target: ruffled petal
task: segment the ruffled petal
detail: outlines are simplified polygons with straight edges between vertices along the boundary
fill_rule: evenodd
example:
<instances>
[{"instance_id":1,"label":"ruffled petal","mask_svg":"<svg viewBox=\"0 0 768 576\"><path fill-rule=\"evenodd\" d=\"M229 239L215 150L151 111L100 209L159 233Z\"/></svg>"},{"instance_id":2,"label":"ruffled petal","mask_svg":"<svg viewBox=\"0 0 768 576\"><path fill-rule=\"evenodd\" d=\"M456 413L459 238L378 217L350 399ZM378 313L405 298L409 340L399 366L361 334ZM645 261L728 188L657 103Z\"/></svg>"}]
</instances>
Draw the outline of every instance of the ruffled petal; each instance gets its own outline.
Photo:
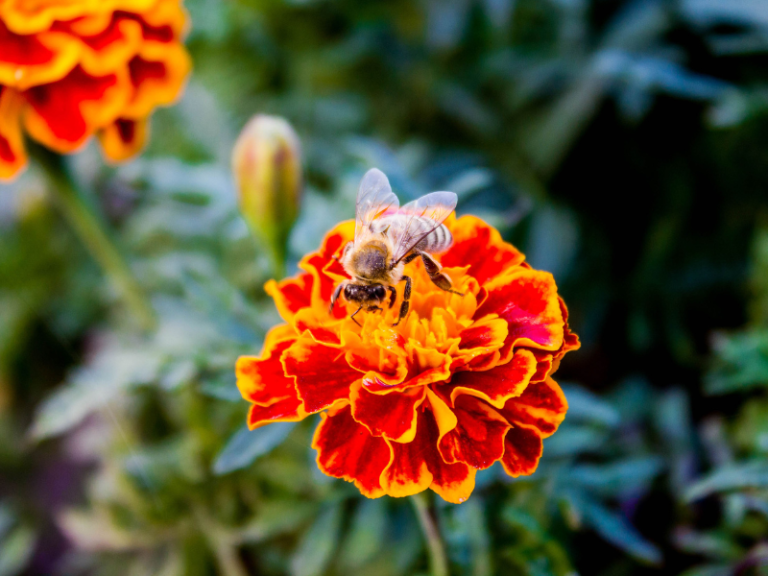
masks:
<instances>
[{"instance_id":1,"label":"ruffled petal","mask_svg":"<svg viewBox=\"0 0 768 576\"><path fill-rule=\"evenodd\" d=\"M460 342L457 350L452 353L453 358L452 369L455 370L471 363L477 364L490 357L500 357L496 352L504 345L508 332L507 322L500 318L487 317L479 320L460 332Z\"/></svg>"},{"instance_id":2,"label":"ruffled petal","mask_svg":"<svg viewBox=\"0 0 768 576\"><path fill-rule=\"evenodd\" d=\"M542 437L533 429L521 426L510 428L505 438L505 451L502 460L502 464L506 472L513 477L532 474L536 469L543 450Z\"/></svg>"},{"instance_id":3,"label":"ruffled petal","mask_svg":"<svg viewBox=\"0 0 768 576\"><path fill-rule=\"evenodd\" d=\"M249 410L247 421L248 425L251 430L255 429L264 425L276 422L297 422L303 420L308 414L303 408L302 402L297 398L289 398L266 406L262 406L254 403Z\"/></svg>"},{"instance_id":4,"label":"ruffled petal","mask_svg":"<svg viewBox=\"0 0 768 576\"><path fill-rule=\"evenodd\" d=\"M23 102L19 94L14 90L0 85L0 180L9 180L15 177L26 164L27 158L22 136L20 120L20 113Z\"/></svg>"},{"instance_id":5,"label":"ruffled petal","mask_svg":"<svg viewBox=\"0 0 768 576\"><path fill-rule=\"evenodd\" d=\"M341 266L333 257L339 255L348 242L352 241L354 234L354 221L347 221L339 224L325 236L319 250L304 257L299 264L300 268L310 273L315 280L313 287L313 297L316 303L323 303L328 306L332 294L338 282L348 277ZM334 310L335 318L343 318L348 315L344 306L340 303ZM335 270L335 273L328 274L327 269Z\"/></svg>"},{"instance_id":6,"label":"ruffled petal","mask_svg":"<svg viewBox=\"0 0 768 576\"><path fill-rule=\"evenodd\" d=\"M349 406L344 406L321 414L322 421L315 432L312 445L318 452L317 461L319 467L325 474L354 483L364 496L374 498L381 496L385 493L380 480L381 475L390 462L391 456L390 450L385 440L371 435L365 427L354 420Z\"/></svg>"},{"instance_id":7,"label":"ruffled petal","mask_svg":"<svg viewBox=\"0 0 768 576\"><path fill-rule=\"evenodd\" d=\"M433 475L427 464L431 452L437 453L436 445L437 439L436 424L431 438L430 434L431 430L428 426L424 411L420 410L417 425L417 433L411 443L388 442L392 456L388 466L381 475L381 484L387 494L394 497L404 497L419 493L427 489L433 481Z\"/></svg>"},{"instance_id":8,"label":"ruffled petal","mask_svg":"<svg viewBox=\"0 0 768 576\"><path fill-rule=\"evenodd\" d=\"M105 156L112 162L121 162L129 159L137 155L145 145L148 135L148 119L133 120L120 118L97 133L99 141Z\"/></svg>"},{"instance_id":9,"label":"ruffled petal","mask_svg":"<svg viewBox=\"0 0 768 576\"><path fill-rule=\"evenodd\" d=\"M77 20L66 23L58 23L56 29L68 31L71 35L78 35L83 45L80 61L81 66L90 74L98 76L106 75L117 69L125 66L141 49L142 41L141 25L135 20L116 13L111 17L105 20L103 26L99 26L99 18L90 18L85 21Z\"/></svg>"},{"instance_id":10,"label":"ruffled petal","mask_svg":"<svg viewBox=\"0 0 768 576\"><path fill-rule=\"evenodd\" d=\"M439 438L445 433L450 434L445 428L455 429L451 422L441 423L438 419L440 415L439 411L435 411L434 407L437 403L435 395L429 395L433 411L423 411L420 424L424 436L428 442L428 449L423 453L427 463L427 467L432 476L432 481L429 487L447 501L453 503L462 503L471 495L475 484L476 469L462 462L449 463L445 461L438 447Z\"/></svg>"},{"instance_id":11,"label":"ruffled petal","mask_svg":"<svg viewBox=\"0 0 768 576\"><path fill-rule=\"evenodd\" d=\"M395 442L407 443L413 441L416 433L417 423L417 409L426 398L426 387L411 388L405 391L382 395L369 393L364 386L358 385L353 387L351 395L352 413L356 421L362 424L375 436L382 436Z\"/></svg>"},{"instance_id":12,"label":"ruffled petal","mask_svg":"<svg viewBox=\"0 0 768 576\"><path fill-rule=\"evenodd\" d=\"M448 225L454 237L454 244L446 253L441 256L441 264L448 267L455 266L470 266L468 273L475 278L481 285L500 274L504 271L523 262L525 256L513 246L503 241L498 231L478 218L467 214Z\"/></svg>"},{"instance_id":13,"label":"ruffled petal","mask_svg":"<svg viewBox=\"0 0 768 576\"><path fill-rule=\"evenodd\" d=\"M172 104L180 94L191 67L190 57L182 45L178 44L171 44L163 47L161 53L149 55L149 47L142 47L141 53L130 60L128 67L131 83L133 87L133 97L120 115L129 118L143 118L149 115L155 107Z\"/></svg>"},{"instance_id":14,"label":"ruffled petal","mask_svg":"<svg viewBox=\"0 0 768 576\"><path fill-rule=\"evenodd\" d=\"M347 364L343 352L336 348L317 343L310 337L302 336L282 355L286 375L295 376L297 390L308 412L314 413L329 407L339 400L349 399L351 385L359 380L362 374Z\"/></svg>"},{"instance_id":15,"label":"ruffled petal","mask_svg":"<svg viewBox=\"0 0 768 576\"><path fill-rule=\"evenodd\" d=\"M291 322L296 313L305 308L309 308L312 304L313 278L310 274L302 273L296 277L283 280L279 282L272 280L268 281L264 287L265 292L274 299L279 315L287 322Z\"/></svg>"},{"instance_id":16,"label":"ruffled petal","mask_svg":"<svg viewBox=\"0 0 768 576\"><path fill-rule=\"evenodd\" d=\"M536 371L537 362L535 357L531 351L524 349L518 349L510 362L486 371L466 371L455 374L448 385L440 386L442 392L449 397L454 405L458 396L463 395L474 396L484 400L496 408L502 408L508 400L523 393Z\"/></svg>"},{"instance_id":17,"label":"ruffled petal","mask_svg":"<svg viewBox=\"0 0 768 576\"><path fill-rule=\"evenodd\" d=\"M507 344L512 347L523 346L545 350L556 351L562 346L564 335L564 322L555 282L551 274L526 268L521 266L508 271L504 274L489 281L484 287L487 295L474 316L477 318L493 313L508 322Z\"/></svg>"},{"instance_id":18,"label":"ruffled petal","mask_svg":"<svg viewBox=\"0 0 768 576\"><path fill-rule=\"evenodd\" d=\"M22 90L38 85L54 82L63 78L74 68L81 56L84 48L79 39L63 32L49 31L34 35L25 35L17 34L8 29L0 18L0 84Z\"/></svg>"},{"instance_id":19,"label":"ruffled petal","mask_svg":"<svg viewBox=\"0 0 768 576\"><path fill-rule=\"evenodd\" d=\"M470 396L460 396L456 401L454 410L457 420L457 426L445 435L440 438L439 448L443 459L448 463L462 462L478 469L484 469L489 467L504 455L504 440L510 425L502 415L483 401Z\"/></svg>"},{"instance_id":20,"label":"ruffled petal","mask_svg":"<svg viewBox=\"0 0 768 576\"><path fill-rule=\"evenodd\" d=\"M509 400L500 412L510 423L524 425L538 430L542 437L547 437L554 433L565 417L568 407L568 403L559 385L549 377L543 382L530 384L520 396Z\"/></svg>"},{"instance_id":21,"label":"ruffled petal","mask_svg":"<svg viewBox=\"0 0 768 576\"><path fill-rule=\"evenodd\" d=\"M23 93L29 105L25 108L24 121L26 129L33 138L56 151L65 153L74 151L84 143L92 133L92 129L106 126L116 120L130 95L127 76L122 70L103 76L91 76L78 66L71 71L65 78L51 84L33 87Z\"/></svg>"}]
</instances>

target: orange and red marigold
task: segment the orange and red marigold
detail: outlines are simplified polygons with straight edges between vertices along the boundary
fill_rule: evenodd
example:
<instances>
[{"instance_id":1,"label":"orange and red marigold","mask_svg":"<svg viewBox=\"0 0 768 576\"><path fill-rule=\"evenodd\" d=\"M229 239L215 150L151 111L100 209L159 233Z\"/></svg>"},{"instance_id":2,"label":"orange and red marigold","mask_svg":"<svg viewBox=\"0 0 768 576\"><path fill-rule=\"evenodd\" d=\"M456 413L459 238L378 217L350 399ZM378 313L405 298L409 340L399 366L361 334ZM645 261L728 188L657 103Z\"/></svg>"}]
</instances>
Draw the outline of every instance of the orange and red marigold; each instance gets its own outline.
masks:
<instances>
[{"instance_id":1,"label":"orange and red marigold","mask_svg":"<svg viewBox=\"0 0 768 576\"><path fill-rule=\"evenodd\" d=\"M11 179L27 164L22 132L49 148L61 153L74 152L96 133L107 158L122 161L137 153L143 146L147 130L147 120L155 107L172 103L179 93L190 70L190 59L181 42L188 20L179 0L0 0L0 179Z\"/></svg>"},{"instance_id":2,"label":"orange and red marigold","mask_svg":"<svg viewBox=\"0 0 768 576\"><path fill-rule=\"evenodd\" d=\"M516 476L534 473L542 452L542 439L554 433L567 411L566 399L552 376L564 354L579 347L578 338L568 330L566 308L549 273L533 270L513 246L502 241L498 232L477 218L466 216L445 222L455 238L452 248L439 258L461 296L442 291L431 282L418 260L407 266L414 285L409 316L393 328L399 303L386 313L358 313L362 327L349 319L349 311L339 307L329 314L329 301L335 285L347 276L334 258L354 236L354 222L343 222L327 235L319 251L303 258L299 276L266 286L286 324L273 328L267 336L261 357L241 356L236 367L238 388L252 405L247 419L251 429L276 421L297 421L324 410L313 440L319 466L325 474L351 481L368 497L411 495L430 488L450 502L463 502L472 493L476 472L500 460L507 473Z\"/></svg>"}]
</instances>

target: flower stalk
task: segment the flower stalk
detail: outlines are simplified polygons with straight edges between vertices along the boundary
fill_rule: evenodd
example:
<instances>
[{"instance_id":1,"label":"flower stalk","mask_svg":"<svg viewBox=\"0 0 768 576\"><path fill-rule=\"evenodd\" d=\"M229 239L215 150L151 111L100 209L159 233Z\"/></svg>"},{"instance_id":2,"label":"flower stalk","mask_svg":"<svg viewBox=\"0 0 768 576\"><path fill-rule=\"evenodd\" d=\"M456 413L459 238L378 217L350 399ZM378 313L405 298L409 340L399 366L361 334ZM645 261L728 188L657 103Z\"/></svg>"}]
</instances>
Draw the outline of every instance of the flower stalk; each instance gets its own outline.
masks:
<instances>
[{"instance_id":1,"label":"flower stalk","mask_svg":"<svg viewBox=\"0 0 768 576\"><path fill-rule=\"evenodd\" d=\"M156 324L155 313L128 265L114 243L110 238L101 219L87 203L64 164L62 157L41 147L37 146L31 150L49 181L49 193L53 196L55 203L70 226L116 288L143 330L152 330Z\"/></svg>"},{"instance_id":2,"label":"flower stalk","mask_svg":"<svg viewBox=\"0 0 768 576\"><path fill-rule=\"evenodd\" d=\"M448 564L444 546L436 523L432 515L426 495L422 492L411 496L410 499L416 512L422 532L427 542L432 576L449 576Z\"/></svg>"}]
</instances>

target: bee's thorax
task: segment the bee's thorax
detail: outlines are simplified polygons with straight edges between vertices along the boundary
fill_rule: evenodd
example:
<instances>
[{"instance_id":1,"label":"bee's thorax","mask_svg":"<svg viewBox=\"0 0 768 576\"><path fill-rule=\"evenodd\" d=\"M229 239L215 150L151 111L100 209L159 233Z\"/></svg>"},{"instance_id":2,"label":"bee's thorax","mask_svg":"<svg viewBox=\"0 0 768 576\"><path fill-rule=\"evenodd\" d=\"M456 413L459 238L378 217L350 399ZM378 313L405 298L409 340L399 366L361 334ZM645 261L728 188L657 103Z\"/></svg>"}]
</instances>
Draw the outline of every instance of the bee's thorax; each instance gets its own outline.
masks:
<instances>
[{"instance_id":1,"label":"bee's thorax","mask_svg":"<svg viewBox=\"0 0 768 576\"><path fill-rule=\"evenodd\" d=\"M343 263L347 273L363 282L388 284L391 273L389 268L391 257L391 250L386 242L373 240L358 248L354 246L345 253Z\"/></svg>"}]
</instances>

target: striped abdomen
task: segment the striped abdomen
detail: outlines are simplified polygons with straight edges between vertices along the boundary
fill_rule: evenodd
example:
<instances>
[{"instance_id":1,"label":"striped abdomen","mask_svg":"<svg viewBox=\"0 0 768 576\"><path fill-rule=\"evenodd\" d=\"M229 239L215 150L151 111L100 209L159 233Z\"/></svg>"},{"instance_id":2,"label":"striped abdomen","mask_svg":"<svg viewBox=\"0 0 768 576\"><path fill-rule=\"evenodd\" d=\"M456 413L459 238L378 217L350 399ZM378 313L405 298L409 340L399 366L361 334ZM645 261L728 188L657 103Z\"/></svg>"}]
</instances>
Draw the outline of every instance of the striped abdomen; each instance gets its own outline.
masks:
<instances>
[{"instance_id":1,"label":"striped abdomen","mask_svg":"<svg viewBox=\"0 0 768 576\"><path fill-rule=\"evenodd\" d=\"M410 223L407 232L409 238L415 239L426 234L417 244L410 249L432 253L440 253L446 251L453 243L452 235L445 225L440 225L435 228L435 221L425 217L414 217ZM389 238L398 239L405 233L404 229L409 219L406 215L397 214L386 216L376 220L377 232L389 228L388 232Z\"/></svg>"}]
</instances>

